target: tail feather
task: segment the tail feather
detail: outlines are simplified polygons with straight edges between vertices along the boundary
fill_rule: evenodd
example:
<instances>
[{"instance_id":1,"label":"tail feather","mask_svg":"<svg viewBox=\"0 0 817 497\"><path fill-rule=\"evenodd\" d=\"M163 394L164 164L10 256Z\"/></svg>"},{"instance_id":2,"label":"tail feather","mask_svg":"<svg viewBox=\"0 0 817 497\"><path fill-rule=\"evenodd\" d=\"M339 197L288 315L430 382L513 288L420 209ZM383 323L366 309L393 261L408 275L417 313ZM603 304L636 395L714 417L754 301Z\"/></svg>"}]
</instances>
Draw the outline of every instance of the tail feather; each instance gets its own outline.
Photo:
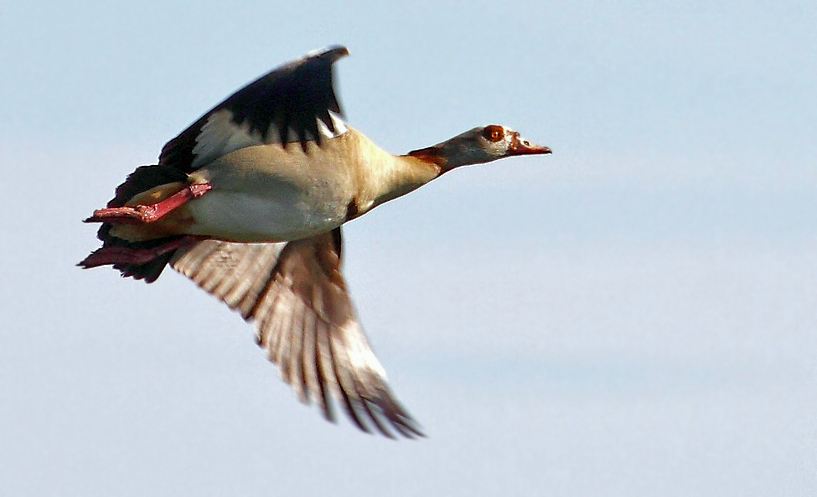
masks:
<instances>
[{"instance_id":1,"label":"tail feather","mask_svg":"<svg viewBox=\"0 0 817 497\"><path fill-rule=\"evenodd\" d=\"M148 283L155 281L173 256L176 250L181 247L179 243L184 236L172 236L146 242L129 242L113 237L104 243L102 247L93 252L77 265L86 269L107 265L110 265L121 272L123 277L132 277L138 280L143 279Z\"/></svg>"},{"instance_id":2,"label":"tail feather","mask_svg":"<svg viewBox=\"0 0 817 497\"><path fill-rule=\"evenodd\" d=\"M77 265L84 268L89 268L109 264L121 272L123 277L132 277L138 280L143 279L148 283L155 281L173 256L175 249L168 251L157 250L164 245L175 242L184 235L171 236L152 240L134 242L113 236L111 232L112 224L104 222L97 233L97 238L103 242L103 246L91 254ZM120 185L116 188L114 198L108 202L107 207L122 207L133 197L152 188L165 184L187 180L187 174L174 168L160 165L146 165L138 168ZM156 255L148 261L141 260L124 262L129 258L121 256L127 252L140 253L156 250Z\"/></svg>"},{"instance_id":3,"label":"tail feather","mask_svg":"<svg viewBox=\"0 0 817 497\"><path fill-rule=\"evenodd\" d=\"M132 277L137 280L144 279L146 283L151 283L158 278L173 256L176 250L174 250L158 256L150 262L143 264L116 264L112 266L121 272L122 277Z\"/></svg>"},{"instance_id":4,"label":"tail feather","mask_svg":"<svg viewBox=\"0 0 817 497\"><path fill-rule=\"evenodd\" d=\"M126 178L125 182L120 185L116 188L114 198L108 202L107 207L122 207L131 199L137 195L160 185L187 180L187 174L177 169L170 167L158 165L146 165L139 167Z\"/></svg>"}]
</instances>

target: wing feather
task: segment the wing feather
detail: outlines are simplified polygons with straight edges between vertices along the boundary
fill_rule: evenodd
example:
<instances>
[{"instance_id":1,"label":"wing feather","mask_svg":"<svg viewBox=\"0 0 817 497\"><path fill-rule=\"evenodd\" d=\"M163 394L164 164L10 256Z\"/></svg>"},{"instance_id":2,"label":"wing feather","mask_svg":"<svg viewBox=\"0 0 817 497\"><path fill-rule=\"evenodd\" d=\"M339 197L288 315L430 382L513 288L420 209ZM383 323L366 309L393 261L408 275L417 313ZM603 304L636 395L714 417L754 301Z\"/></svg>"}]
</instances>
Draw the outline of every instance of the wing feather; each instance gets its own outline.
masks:
<instances>
[{"instance_id":1,"label":"wing feather","mask_svg":"<svg viewBox=\"0 0 817 497\"><path fill-rule=\"evenodd\" d=\"M163 147L158 164L189 173L230 152L249 146L278 143L285 147L293 141L298 141L306 153L309 141L320 145L322 138L337 137L347 131L341 120L342 112L333 88L332 64L349 52L344 46L334 46L310 54L277 68L242 88L209 111Z\"/></svg>"},{"instance_id":2,"label":"wing feather","mask_svg":"<svg viewBox=\"0 0 817 497\"><path fill-rule=\"evenodd\" d=\"M253 244L206 240L177 253L171 263L176 270L192 279L195 283L241 313L244 319L255 322L257 342L278 367L282 378L293 388L302 402L314 401L327 419L334 420L330 397L334 397L356 426L365 432L377 431L389 437L394 437L392 430L406 437L423 436L414 421L394 397L388 385L385 372L370 347L356 316L340 272L341 237L339 228L333 232L293 242Z\"/></svg>"}]
</instances>

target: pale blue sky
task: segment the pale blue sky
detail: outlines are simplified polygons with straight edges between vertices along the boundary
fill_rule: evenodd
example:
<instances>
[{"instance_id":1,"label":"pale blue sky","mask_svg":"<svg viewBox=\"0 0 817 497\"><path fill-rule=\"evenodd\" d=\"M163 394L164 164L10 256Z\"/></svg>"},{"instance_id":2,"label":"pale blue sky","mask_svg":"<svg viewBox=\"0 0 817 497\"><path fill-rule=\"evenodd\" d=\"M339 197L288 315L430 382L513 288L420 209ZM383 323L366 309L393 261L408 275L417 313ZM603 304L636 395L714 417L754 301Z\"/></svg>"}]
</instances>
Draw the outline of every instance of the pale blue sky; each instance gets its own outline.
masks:
<instances>
[{"instance_id":1,"label":"pale blue sky","mask_svg":"<svg viewBox=\"0 0 817 497\"><path fill-rule=\"evenodd\" d=\"M0 6L0 160L4 173L0 307L0 493L7 495L382 495L729 496L762 495L811 496L817 492L817 132L817 9L813 2L403 2L100 2L81 4L42 1ZM326 424L314 408L300 405L252 341L252 328L179 275L168 272L153 285L122 280L112 270L81 271L73 266L96 246L93 228L79 221L110 198L114 187L136 166L154 161L162 145L222 98L282 62L329 44L345 44L353 54L336 64L338 89L349 123L395 154L434 143L481 124L506 124L554 150L553 156L514 159L459 171L351 223L346 229L345 274L368 335L399 396L430 436L426 440L394 442L360 433L347 422Z\"/></svg>"}]
</instances>

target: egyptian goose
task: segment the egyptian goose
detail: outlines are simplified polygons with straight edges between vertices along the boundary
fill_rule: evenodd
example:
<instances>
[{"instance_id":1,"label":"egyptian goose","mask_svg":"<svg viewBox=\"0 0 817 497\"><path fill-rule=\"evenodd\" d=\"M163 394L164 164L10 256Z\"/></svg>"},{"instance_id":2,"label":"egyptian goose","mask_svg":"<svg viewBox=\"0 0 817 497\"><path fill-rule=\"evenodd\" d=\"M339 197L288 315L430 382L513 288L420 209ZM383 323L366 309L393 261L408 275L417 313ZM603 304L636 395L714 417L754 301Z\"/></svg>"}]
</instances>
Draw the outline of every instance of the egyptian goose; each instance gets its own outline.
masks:
<instances>
[{"instance_id":1,"label":"egyptian goose","mask_svg":"<svg viewBox=\"0 0 817 497\"><path fill-rule=\"evenodd\" d=\"M303 402L316 401L327 420L335 420L329 397L334 397L357 427L369 433L374 428L385 435L423 436L418 426L392 394L383 368L368 345L341 276L341 225L385 202L405 194L459 166L482 163L514 155L551 153L550 149L530 143L513 130L499 125L480 126L436 145L397 156L390 155L345 123L332 84L332 63L349 53L345 47L336 46L310 53L259 78L220 103L163 147L158 164L138 167L116 190L106 208L97 210L85 221L102 223L97 235L104 245L78 264L85 269L110 264L124 276L154 282L168 264L255 324L257 341Z\"/></svg>"}]
</instances>

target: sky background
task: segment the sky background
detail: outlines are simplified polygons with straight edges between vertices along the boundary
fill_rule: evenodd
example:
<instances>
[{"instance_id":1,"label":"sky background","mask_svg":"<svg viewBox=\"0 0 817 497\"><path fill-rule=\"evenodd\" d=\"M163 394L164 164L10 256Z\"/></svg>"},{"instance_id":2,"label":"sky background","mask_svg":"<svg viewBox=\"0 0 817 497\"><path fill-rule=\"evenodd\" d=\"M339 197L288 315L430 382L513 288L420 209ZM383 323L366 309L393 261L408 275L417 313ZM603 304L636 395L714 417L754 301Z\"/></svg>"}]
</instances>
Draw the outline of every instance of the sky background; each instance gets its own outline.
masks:
<instances>
[{"instance_id":1,"label":"sky background","mask_svg":"<svg viewBox=\"0 0 817 497\"><path fill-rule=\"evenodd\" d=\"M0 7L0 162L3 173L0 201L0 494L20 496L517 495L584 496L814 496L817 491L817 21L814 1L645 2L465 1L439 2L46 2L9 2ZM161 146L224 97L278 64L329 44L345 44L353 54L336 65L337 89L349 123L395 154L430 145L481 124L507 124L555 153L459 170L346 226L345 275L367 332L398 396L430 435L425 440L396 442L360 433L345 419L332 426L314 408L301 405L254 344L251 326L171 270L152 285L122 279L110 268L82 271L73 266L96 247L95 228L81 223L137 165L155 162Z\"/></svg>"}]
</instances>

